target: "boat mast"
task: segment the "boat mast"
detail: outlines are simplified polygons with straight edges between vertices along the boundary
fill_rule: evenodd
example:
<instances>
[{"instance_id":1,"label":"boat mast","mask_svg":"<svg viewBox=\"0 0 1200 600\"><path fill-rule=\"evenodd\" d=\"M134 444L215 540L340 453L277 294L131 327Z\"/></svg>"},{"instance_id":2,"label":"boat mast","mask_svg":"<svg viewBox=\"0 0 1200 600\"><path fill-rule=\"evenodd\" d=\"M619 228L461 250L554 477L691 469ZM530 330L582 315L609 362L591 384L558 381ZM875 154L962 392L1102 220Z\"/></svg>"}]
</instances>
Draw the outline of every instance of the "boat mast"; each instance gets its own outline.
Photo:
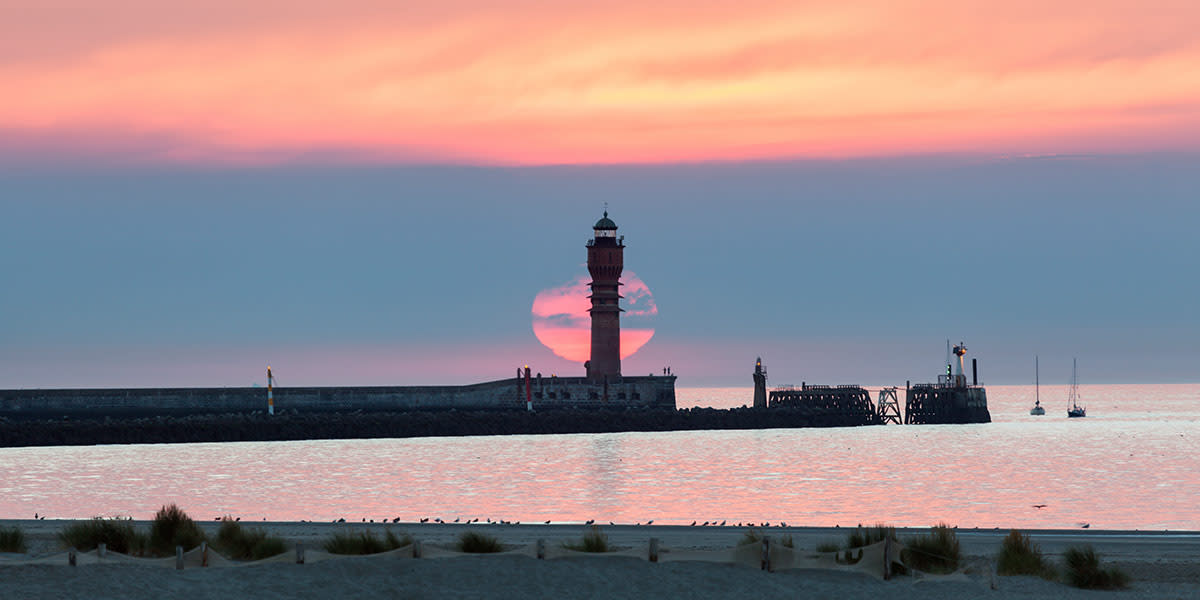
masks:
<instances>
[{"instance_id":1,"label":"boat mast","mask_svg":"<svg viewBox=\"0 0 1200 600\"><path fill-rule=\"evenodd\" d=\"M1079 407L1079 371L1076 371L1079 365L1079 359L1073 359L1070 359L1070 407L1074 408Z\"/></svg>"}]
</instances>

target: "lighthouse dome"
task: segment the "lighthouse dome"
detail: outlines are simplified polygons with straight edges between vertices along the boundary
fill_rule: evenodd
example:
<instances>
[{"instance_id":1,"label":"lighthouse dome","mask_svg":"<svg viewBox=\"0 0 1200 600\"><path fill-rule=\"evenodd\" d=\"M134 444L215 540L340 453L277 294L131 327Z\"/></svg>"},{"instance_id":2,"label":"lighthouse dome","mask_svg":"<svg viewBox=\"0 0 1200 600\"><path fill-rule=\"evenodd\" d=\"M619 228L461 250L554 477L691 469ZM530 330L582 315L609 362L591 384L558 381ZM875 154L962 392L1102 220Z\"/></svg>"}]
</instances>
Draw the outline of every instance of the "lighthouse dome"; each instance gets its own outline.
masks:
<instances>
[{"instance_id":1,"label":"lighthouse dome","mask_svg":"<svg viewBox=\"0 0 1200 600\"><path fill-rule=\"evenodd\" d=\"M593 228L596 230L617 230L618 228L614 221L608 218L608 214L606 210L603 217L597 221Z\"/></svg>"}]
</instances>

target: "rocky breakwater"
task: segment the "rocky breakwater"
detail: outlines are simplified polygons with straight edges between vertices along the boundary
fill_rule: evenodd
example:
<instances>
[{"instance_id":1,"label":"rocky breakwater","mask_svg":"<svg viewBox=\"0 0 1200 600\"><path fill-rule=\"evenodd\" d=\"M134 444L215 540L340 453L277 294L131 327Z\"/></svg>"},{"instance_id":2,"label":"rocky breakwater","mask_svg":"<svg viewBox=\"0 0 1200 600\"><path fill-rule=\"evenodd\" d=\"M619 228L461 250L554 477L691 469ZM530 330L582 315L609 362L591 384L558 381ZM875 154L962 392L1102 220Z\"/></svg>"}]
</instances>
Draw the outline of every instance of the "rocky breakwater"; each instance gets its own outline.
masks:
<instances>
[{"instance_id":1,"label":"rocky breakwater","mask_svg":"<svg viewBox=\"0 0 1200 600\"><path fill-rule=\"evenodd\" d=\"M743 408L725 410L696 408L679 410L659 409L563 409L532 412L516 410L372 411L306 413L287 411L271 416L264 412L141 417L0 418L0 447L151 443L173 443L334 439L403 438L407 437L618 432L822 427L862 425L861 421L830 415L814 415L810 411L784 408L761 409Z\"/></svg>"}]
</instances>

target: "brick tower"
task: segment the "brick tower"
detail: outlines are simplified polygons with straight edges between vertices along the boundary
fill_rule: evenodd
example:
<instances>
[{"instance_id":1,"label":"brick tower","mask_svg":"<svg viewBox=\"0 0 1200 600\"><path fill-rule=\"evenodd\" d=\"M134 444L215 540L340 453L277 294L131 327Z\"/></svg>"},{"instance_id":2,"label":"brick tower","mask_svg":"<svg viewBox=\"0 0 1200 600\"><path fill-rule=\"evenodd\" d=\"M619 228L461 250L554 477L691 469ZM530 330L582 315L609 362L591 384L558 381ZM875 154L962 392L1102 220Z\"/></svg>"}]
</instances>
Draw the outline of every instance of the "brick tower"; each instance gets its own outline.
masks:
<instances>
[{"instance_id":1,"label":"brick tower","mask_svg":"<svg viewBox=\"0 0 1200 600\"><path fill-rule=\"evenodd\" d=\"M617 381L620 377L620 314L622 310L619 306L619 279L623 269L623 239L616 236L617 226L604 211L604 216L594 225L594 238L587 243L587 265L592 279L589 312L591 316L591 342L590 359L587 364L587 377L597 381Z\"/></svg>"}]
</instances>

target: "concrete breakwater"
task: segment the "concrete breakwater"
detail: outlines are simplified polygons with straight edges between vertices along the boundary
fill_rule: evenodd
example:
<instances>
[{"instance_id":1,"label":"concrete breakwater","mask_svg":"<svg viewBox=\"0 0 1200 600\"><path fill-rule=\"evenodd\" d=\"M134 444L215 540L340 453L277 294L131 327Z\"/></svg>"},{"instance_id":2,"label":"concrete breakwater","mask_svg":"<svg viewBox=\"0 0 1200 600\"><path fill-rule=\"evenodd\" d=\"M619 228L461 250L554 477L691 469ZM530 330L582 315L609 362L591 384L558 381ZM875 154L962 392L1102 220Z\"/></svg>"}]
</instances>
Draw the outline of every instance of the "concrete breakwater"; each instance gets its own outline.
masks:
<instances>
[{"instance_id":1,"label":"concrete breakwater","mask_svg":"<svg viewBox=\"0 0 1200 600\"><path fill-rule=\"evenodd\" d=\"M675 408L675 376L629 376L616 378L611 382L599 382L581 377L541 377L518 377L468 385L448 386L363 386L274 388L274 406L280 411L319 412L444 410L507 410L524 409L528 400L538 409L638 407L643 408ZM45 389L0 390L0 417L12 418L78 416L118 417L181 416L202 414L250 412L267 410L267 388L248 387L244 388L209 388Z\"/></svg>"},{"instance_id":2,"label":"concrete breakwater","mask_svg":"<svg viewBox=\"0 0 1200 600\"><path fill-rule=\"evenodd\" d=\"M134 417L0 418L0 447L148 443L179 443L241 441L271 441L317 439L348 439L527 434L601 433L612 432L786 428L856 426L864 423L850 415L818 414L802 409L776 408L768 410L750 408L728 409L693 408L680 410L658 409L596 409L568 408L533 412L518 410L455 410L390 412L308 413L283 410L279 414L251 413L197 414L175 417Z\"/></svg>"}]
</instances>

